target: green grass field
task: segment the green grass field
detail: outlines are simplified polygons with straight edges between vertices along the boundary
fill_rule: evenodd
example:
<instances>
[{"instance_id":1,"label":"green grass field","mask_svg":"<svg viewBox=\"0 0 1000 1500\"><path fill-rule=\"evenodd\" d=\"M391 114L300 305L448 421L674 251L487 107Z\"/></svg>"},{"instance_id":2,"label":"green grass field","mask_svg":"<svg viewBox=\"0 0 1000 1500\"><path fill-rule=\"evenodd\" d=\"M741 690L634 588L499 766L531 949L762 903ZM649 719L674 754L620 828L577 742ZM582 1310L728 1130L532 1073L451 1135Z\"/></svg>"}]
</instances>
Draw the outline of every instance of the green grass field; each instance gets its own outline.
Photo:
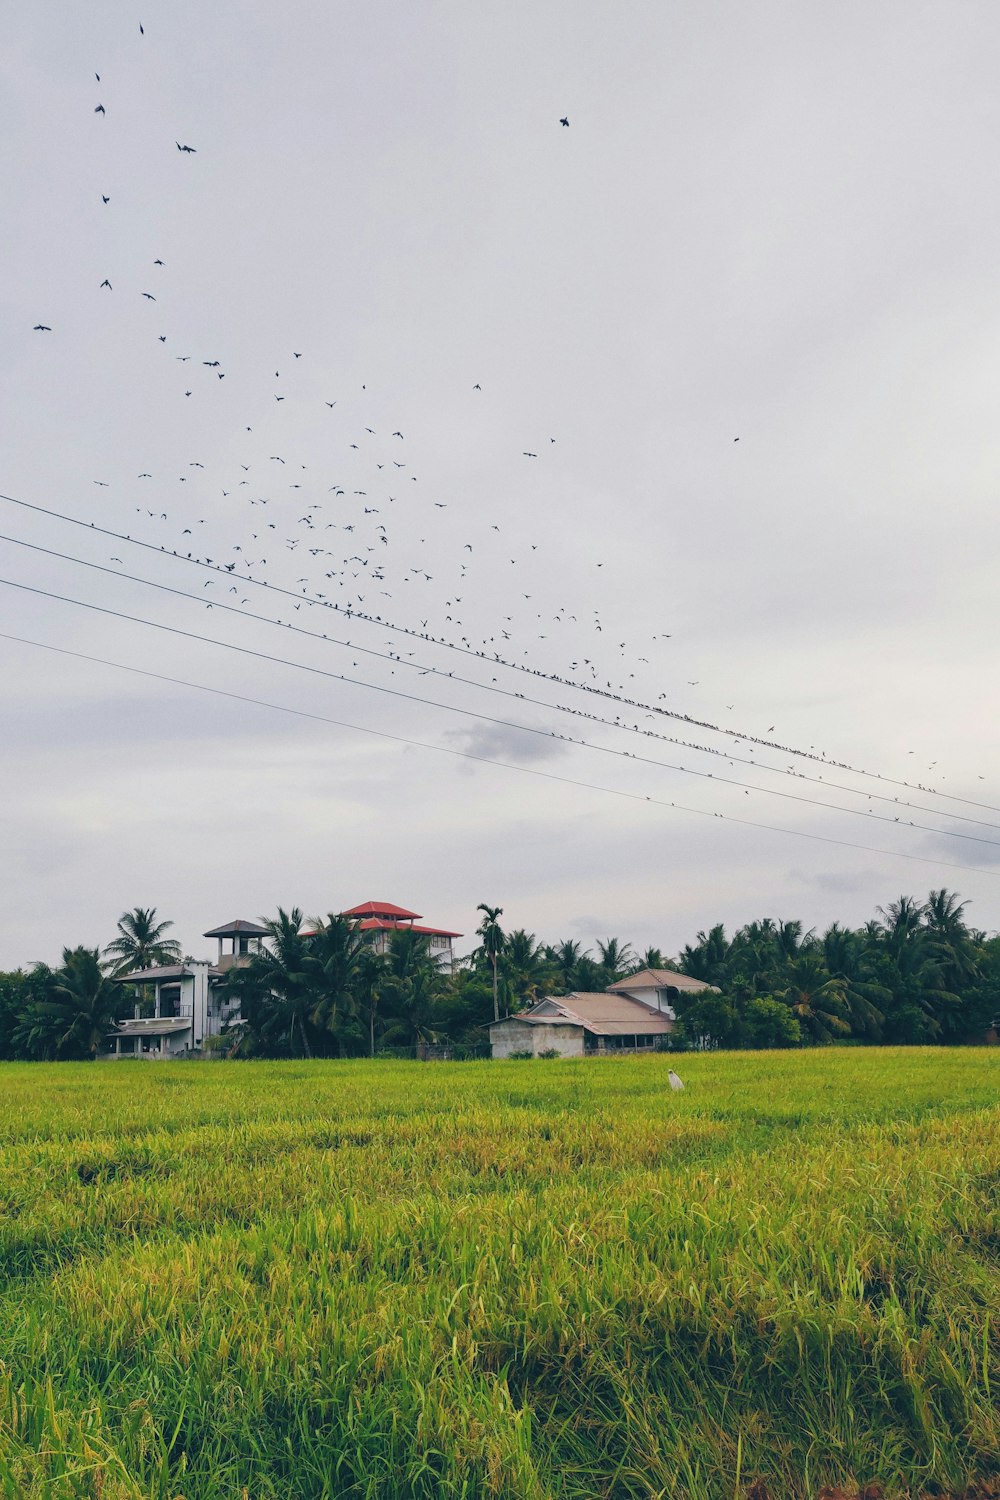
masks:
<instances>
[{"instance_id":1,"label":"green grass field","mask_svg":"<svg viewBox=\"0 0 1000 1500\"><path fill-rule=\"evenodd\" d=\"M669 1092L665 1057L586 1062L5 1065L0 1075L0 1494L16 1498L284 1500L288 1497L698 1497L733 1500L762 1478L775 1500L879 1481L888 1496L957 1491L1000 1470L1000 1057L984 1050L869 1050L683 1056L684 1094Z\"/></svg>"}]
</instances>

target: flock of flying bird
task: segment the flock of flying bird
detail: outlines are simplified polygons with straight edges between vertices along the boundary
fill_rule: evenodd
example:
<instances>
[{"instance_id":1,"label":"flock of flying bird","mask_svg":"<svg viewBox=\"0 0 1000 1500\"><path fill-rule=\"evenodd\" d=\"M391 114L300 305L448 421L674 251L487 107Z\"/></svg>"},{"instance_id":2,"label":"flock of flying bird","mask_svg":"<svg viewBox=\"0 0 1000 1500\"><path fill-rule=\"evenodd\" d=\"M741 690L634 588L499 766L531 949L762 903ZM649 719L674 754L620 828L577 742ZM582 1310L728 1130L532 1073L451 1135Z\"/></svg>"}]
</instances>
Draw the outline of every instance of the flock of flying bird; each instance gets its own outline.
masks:
<instances>
[{"instance_id":1,"label":"flock of flying bird","mask_svg":"<svg viewBox=\"0 0 1000 1500\"><path fill-rule=\"evenodd\" d=\"M104 514L90 524L123 543L135 542L211 573L201 584L205 606L240 610L254 601L253 589L268 588L284 612L319 609L333 610L351 626L389 630L380 650L348 641L355 649L428 675L475 682L440 666L440 647L490 664L489 683L512 697L542 702L509 686L511 670L589 694L598 704L559 703L562 712L753 766L735 751L764 746L832 768L857 770L817 749L776 744L774 723L758 734L740 733L670 707L668 691L654 691L669 671L613 632L599 605L554 605L552 579L561 573L535 542L447 491L447 500L417 473L402 426L368 414L376 404L363 383L350 394L314 394L323 367L302 349L289 349L269 380L273 419L260 407L263 360L250 381L258 393L243 414L240 456L223 462L189 457L172 472L143 467L128 483L135 486L134 524L119 532ZM156 292L140 285L131 292L155 307L160 325L149 341L178 366L180 401L197 401L209 381L218 386L232 373L212 349L176 348L169 322L169 270L159 254L144 262L157 272ZM323 424L318 461L275 435L292 407ZM726 737L726 747L669 734L664 718ZM541 453L558 453L556 436L547 435L509 454L540 465ZM490 591L502 597L509 614L485 615ZM599 597L603 558L595 558L591 598ZM670 641L674 631L659 628L644 649ZM468 399L486 401L481 380L469 381ZM189 160L199 149L175 137L175 150ZM102 296L119 295L108 275L94 289ZM120 546L107 561L124 570L128 550ZM123 488L125 479L94 478L100 489ZM110 120L102 99L93 110L105 126ZM112 209L112 194L99 187L102 209ZM34 331L53 334L52 325L39 320ZM792 761L781 773L802 776ZM219 451L235 452L231 434ZM684 687L699 688L701 679L684 679ZM541 655L561 665L543 667ZM148 486L154 503L142 500ZM321 630L303 632L327 639Z\"/></svg>"},{"instance_id":2,"label":"flock of flying bird","mask_svg":"<svg viewBox=\"0 0 1000 1500\"><path fill-rule=\"evenodd\" d=\"M150 523L156 523L156 544L173 555L265 579L274 576L279 553L308 557L308 572L294 581L303 601L333 605L357 620L383 624L391 601L421 623L401 627L426 641L451 639L460 647L492 657L499 664L517 651L519 666L531 658L535 643L554 641L562 627L586 625L598 638L607 630L599 607L589 606L585 619L561 604L551 609L549 586L522 588L511 593L508 613L477 630L464 617L472 594L483 596L474 576L479 558L495 580L497 568L527 568L540 543L508 541L508 528L493 520L485 530L473 524L462 538L453 501L418 499L407 487L421 482L406 455L404 432L395 426L386 441L365 421L347 442L324 440L325 457L337 456L321 482L297 454L269 453L230 472L212 475L201 460L191 458L171 481L191 486L184 506L136 505L137 533L152 541ZM538 670L539 674L570 685L582 678L618 697L636 672L615 678L597 660L606 655L598 639L589 657L578 651L561 673ZM189 367L223 382L229 373L219 358L186 350L172 355L186 375ZM223 513L230 538L224 545L228 558L198 546L199 527L211 526ZM448 517L430 515L416 530L429 532L397 546L396 506L405 510L408 525L429 511L452 511ZM234 541L232 508L219 505L246 489L247 526ZM303 400L274 370L275 404ZM169 292L162 282L155 292L139 288L138 297L161 308ZM532 615L532 646L512 643ZM188 377L180 387L186 400L197 399L198 385ZM137 485L162 480L163 476L143 468L136 477ZM620 640L615 647L619 663L628 663L628 641ZM523 459L539 461L540 451L535 445L518 450ZM243 432L261 432L262 423L255 410ZM155 339L170 355L173 336L159 331ZM175 150L190 157L197 147L175 138ZM99 293L115 293L110 275L98 281ZM428 595L423 608L408 601L422 590ZM323 399L327 415L334 414L340 400ZM193 488L199 479L197 507L208 514L193 514ZM482 397L482 382L469 382L473 396ZM158 272L167 269L161 256L149 261ZM291 350L293 368L303 357L303 350ZM653 634L652 641L671 639L668 631ZM113 197L101 190L101 203L108 208ZM109 479L94 479L98 488L111 488ZM108 119L103 100L93 112ZM50 324L39 322L36 331L52 333ZM546 435L550 452L558 440ZM290 506L289 491L301 502ZM634 665L650 665L645 656Z\"/></svg>"}]
</instances>

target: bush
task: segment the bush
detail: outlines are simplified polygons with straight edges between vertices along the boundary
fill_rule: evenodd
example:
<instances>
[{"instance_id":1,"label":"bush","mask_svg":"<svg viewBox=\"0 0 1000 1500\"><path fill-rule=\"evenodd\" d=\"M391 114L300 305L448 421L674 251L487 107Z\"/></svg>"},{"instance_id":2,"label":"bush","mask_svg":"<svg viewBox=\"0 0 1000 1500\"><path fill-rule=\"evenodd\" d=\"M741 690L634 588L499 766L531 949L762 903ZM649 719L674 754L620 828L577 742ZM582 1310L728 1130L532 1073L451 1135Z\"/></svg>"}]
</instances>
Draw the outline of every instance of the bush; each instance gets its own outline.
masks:
<instances>
[{"instance_id":1,"label":"bush","mask_svg":"<svg viewBox=\"0 0 1000 1500\"><path fill-rule=\"evenodd\" d=\"M529 1050L516 1050L508 1053L508 1060L531 1060L535 1058L536 1054Z\"/></svg>"},{"instance_id":2,"label":"bush","mask_svg":"<svg viewBox=\"0 0 1000 1500\"><path fill-rule=\"evenodd\" d=\"M536 1055L540 1058L549 1060L561 1058L562 1056L558 1049L552 1048L541 1051Z\"/></svg>"},{"instance_id":3,"label":"bush","mask_svg":"<svg viewBox=\"0 0 1000 1500\"><path fill-rule=\"evenodd\" d=\"M691 1001L678 1019L674 1033L690 1046L726 1047L739 1045L741 1027L739 1014L731 1002L722 996L709 994Z\"/></svg>"},{"instance_id":4,"label":"bush","mask_svg":"<svg viewBox=\"0 0 1000 1500\"><path fill-rule=\"evenodd\" d=\"M768 1049L800 1046L802 1042L801 1025L786 1004L778 1000L767 998L752 999L746 1006L743 1017L746 1045L753 1049Z\"/></svg>"}]
</instances>

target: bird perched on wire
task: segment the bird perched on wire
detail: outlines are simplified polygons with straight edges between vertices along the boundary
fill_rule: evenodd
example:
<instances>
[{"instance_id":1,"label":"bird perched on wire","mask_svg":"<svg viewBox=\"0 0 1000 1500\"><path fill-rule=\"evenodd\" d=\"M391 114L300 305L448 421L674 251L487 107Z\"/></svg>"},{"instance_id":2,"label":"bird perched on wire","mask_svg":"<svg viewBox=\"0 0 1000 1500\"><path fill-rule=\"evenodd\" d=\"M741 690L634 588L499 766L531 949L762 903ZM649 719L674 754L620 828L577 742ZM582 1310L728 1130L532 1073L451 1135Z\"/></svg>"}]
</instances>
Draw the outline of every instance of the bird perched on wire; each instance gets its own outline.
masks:
<instances>
[{"instance_id":1,"label":"bird perched on wire","mask_svg":"<svg viewBox=\"0 0 1000 1500\"><path fill-rule=\"evenodd\" d=\"M668 1079L670 1086L673 1091L683 1091L685 1087L683 1082L673 1069L668 1070Z\"/></svg>"}]
</instances>

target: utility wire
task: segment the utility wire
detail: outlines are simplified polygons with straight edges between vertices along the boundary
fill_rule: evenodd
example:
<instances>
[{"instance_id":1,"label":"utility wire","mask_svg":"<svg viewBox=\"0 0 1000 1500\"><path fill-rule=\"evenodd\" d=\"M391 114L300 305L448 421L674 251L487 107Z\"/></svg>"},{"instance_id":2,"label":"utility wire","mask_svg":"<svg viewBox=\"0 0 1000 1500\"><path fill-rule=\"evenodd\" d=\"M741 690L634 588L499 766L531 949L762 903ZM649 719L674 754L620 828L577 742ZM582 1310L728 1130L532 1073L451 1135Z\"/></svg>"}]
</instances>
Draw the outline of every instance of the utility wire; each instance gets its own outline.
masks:
<instances>
[{"instance_id":1,"label":"utility wire","mask_svg":"<svg viewBox=\"0 0 1000 1500\"><path fill-rule=\"evenodd\" d=\"M655 715L692 725L720 735L756 744L820 764L893 785L932 794L947 800L995 811L1000 809L899 779L887 777L833 759L758 736L743 733L660 706L629 698L603 689L505 659L497 653L493 654L425 633L303 592L299 594L251 575L238 574L222 565L171 550L33 503L0 492L1 500L153 552L161 556L174 558L257 587L265 588L295 600L331 610L347 618L374 625L512 670Z\"/></svg>"},{"instance_id":2,"label":"utility wire","mask_svg":"<svg viewBox=\"0 0 1000 1500\"><path fill-rule=\"evenodd\" d=\"M183 638L214 646L275 665L280 665L424 706L428 706L498 727L503 727L661 769L666 769L687 775L823 809L1000 848L1000 841L908 821L904 824L898 819L839 805L698 770L558 734L554 731L504 719L364 680L205 635L50 591L0 578L0 584ZM88 565L107 571L102 565ZM218 607L213 600L207 607ZM196 596L185 595L201 603Z\"/></svg>"},{"instance_id":3,"label":"utility wire","mask_svg":"<svg viewBox=\"0 0 1000 1500\"><path fill-rule=\"evenodd\" d=\"M657 740L752 768L759 772L787 776L860 798L869 802L877 800L892 806L902 807L936 816L950 816L956 820L1000 831L1000 824L950 811L943 811L921 804L829 780L821 776L813 776L795 769L772 766L737 754L731 749L720 749L623 722L620 717L613 720L565 704L553 703L492 684L488 684L419 662L411 661L397 653L385 652L310 630L302 626L279 620L222 601L212 600L212 606L259 622L274 625L312 639L319 640L379 659L392 662L425 675L430 675L524 702L553 711L563 713L610 728L637 734L644 738ZM298 596L293 592L267 582L231 571L226 567L184 556L123 535L36 507L14 499L13 503L70 521L88 530L94 530L152 551L158 555L176 558L181 561L190 561L224 578L264 588L293 599L298 607L303 603L333 608L350 618L356 617L367 623L379 623L366 616L356 616L324 601L311 599L306 595ZM75 556L0 533L0 540L119 578L123 578L166 593L198 602L204 602L201 596ZM945 800L1000 813L1000 807L973 801L925 788L919 788ZM859 772L847 766L852 773L877 779L885 784L911 787L910 783L882 777L876 773ZM562 685L572 687L584 686L553 676L547 679ZM406 632L433 644L449 644L435 638ZM841 764L809 755L810 760L832 767ZM769 795L787 796L791 795L757 786L757 790ZM489 657L480 652L472 652L479 659L490 661ZM493 665L507 665L498 656ZM691 770L688 774L699 775L709 774ZM545 673L531 672L531 675L547 677ZM816 806L836 806L817 801ZM386 624L389 629L406 629ZM518 671L531 670L514 665ZM726 777L718 776L713 779L724 781ZM851 813L855 810L845 808L840 810ZM686 771L685 767L669 767ZM809 801L808 797L793 800ZM12 499L1 494L0 499ZM718 733L730 733L719 728ZM649 764L664 764L650 760ZM864 816L879 816L870 812ZM882 821L900 821L894 818ZM771 742L756 741L765 745Z\"/></svg>"},{"instance_id":4,"label":"utility wire","mask_svg":"<svg viewBox=\"0 0 1000 1500\"><path fill-rule=\"evenodd\" d=\"M893 850L864 845L804 831L779 827L725 814L687 806L676 802L593 783L415 739L217 688L158 673L0 631L0 638L87 662L111 667L135 675L210 694L254 706L380 738L391 742L425 750L619 798L757 829L858 851L972 873L994 875L998 872Z\"/></svg>"}]
</instances>

